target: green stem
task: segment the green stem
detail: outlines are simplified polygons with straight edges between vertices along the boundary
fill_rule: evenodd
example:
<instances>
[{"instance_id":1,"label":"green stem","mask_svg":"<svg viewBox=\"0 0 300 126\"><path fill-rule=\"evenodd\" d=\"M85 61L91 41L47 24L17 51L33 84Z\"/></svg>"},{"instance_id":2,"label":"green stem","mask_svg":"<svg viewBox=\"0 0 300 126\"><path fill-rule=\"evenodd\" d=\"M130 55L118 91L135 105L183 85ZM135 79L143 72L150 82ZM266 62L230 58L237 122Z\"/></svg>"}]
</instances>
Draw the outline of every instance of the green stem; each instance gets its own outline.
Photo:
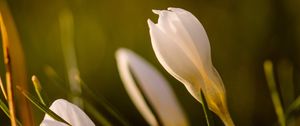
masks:
<instances>
[{"instance_id":1,"label":"green stem","mask_svg":"<svg viewBox=\"0 0 300 126\"><path fill-rule=\"evenodd\" d=\"M208 108L207 103L205 99L204 95L201 90L199 94L200 100L202 101L201 105L202 104L203 111L206 119L207 126L214 126L214 123L210 120L211 118L210 110Z\"/></svg>"}]
</instances>

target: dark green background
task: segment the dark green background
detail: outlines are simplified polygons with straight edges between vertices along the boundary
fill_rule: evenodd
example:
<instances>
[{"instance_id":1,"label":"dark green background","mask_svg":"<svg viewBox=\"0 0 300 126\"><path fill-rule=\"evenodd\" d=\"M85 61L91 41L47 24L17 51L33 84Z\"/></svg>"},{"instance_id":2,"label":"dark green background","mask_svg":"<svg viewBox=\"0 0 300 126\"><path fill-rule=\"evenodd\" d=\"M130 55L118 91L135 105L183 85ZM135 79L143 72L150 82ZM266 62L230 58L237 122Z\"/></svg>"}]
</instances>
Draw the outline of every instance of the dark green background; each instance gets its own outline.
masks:
<instances>
[{"instance_id":1,"label":"dark green background","mask_svg":"<svg viewBox=\"0 0 300 126\"><path fill-rule=\"evenodd\" d=\"M140 125L147 125L135 108L125 91L118 75L114 53L119 47L125 47L135 51L157 67L171 83L192 125L205 125L205 120L202 114L201 105L192 98L183 85L169 75L160 65L156 59L151 46L149 31L146 21L149 18L156 22L158 16L152 13L151 9L165 9L169 7L178 7L186 9L195 15L201 22L205 28L210 39L212 51L213 62L223 79L227 92L228 103L232 117L237 126L269 126L275 124L276 118L263 72L262 64L266 58L275 61L276 76L283 72L288 73L287 69L292 66L293 70L288 77L283 76L283 83L278 83L281 88L288 82L294 84L293 96L288 99L294 99L300 92L299 54L300 42L300 2L295 0L7 0L14 18L20 35L25 53L29 75L37 75L41 81L46 101L50 103L58 98L67 98L65 91L52 84L53 81L46 76L44 69L47 65L53 67L62 79L66 80L66 69L62 51L58 16L65 9L69 9L74 15L74 38L79 70L82 78L95 93L103 96L128 119L131 124ZM43 113L35 109L38 124L43 117ZM8 119L1 111L1 118L5 117L5 121L0 120L3 125L7 125ZM3 69L1 77L4 77ZM67 85L67 81L61 84ZM286 104L292 102L287 100ZM116 120L111 120L117 124Z\"/></svg>"}]
</instances>

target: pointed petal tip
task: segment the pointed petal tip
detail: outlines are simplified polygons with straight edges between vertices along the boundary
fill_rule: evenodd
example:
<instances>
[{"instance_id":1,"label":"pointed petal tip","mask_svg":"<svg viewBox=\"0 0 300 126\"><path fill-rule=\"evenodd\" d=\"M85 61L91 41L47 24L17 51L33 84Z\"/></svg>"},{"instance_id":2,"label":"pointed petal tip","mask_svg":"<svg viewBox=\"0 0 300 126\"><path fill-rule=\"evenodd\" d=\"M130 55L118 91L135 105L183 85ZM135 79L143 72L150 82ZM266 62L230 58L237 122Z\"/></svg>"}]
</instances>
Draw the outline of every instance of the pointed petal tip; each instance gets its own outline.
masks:
<instances>
[{"instance_id":1,"label":"pointed petal tip","mask_svg":"<svg viewBox=\"0 0 300 126\"><path fill-rule=\"evenodd\" d=\"M166 8L170 11L175 12L184 12L185 10L181 8L171 7Z\"/></svg>"},{"instance_id":2,"label":"pointed petal tip","mask_svg":"<svg viewBox=\"0 0 300 126\"><path fill-rule=\"evenodd\" d=\"M154 27L155 26L154 22L153 22L149 19L148 18L147 22L150 29Z\"/></svg>"},{"instance_id":3,"label":"pointed petal tip","mask_svg":"<svg viewBox=\"0 0 300 126\"><path fill-rule=\"evenodd\" d=\"M153 9L152 12L159 15L161 12L161 10L159 10Z\"/></svg>"},{"instance_id":4,"label":"pointed petal tip","mask_svg":"<svg viewBox=\"0 0 300 126\"><path fill-rule=\"evenodd\" d=\"M168 7L167 10L171 11L176 8L174 7Z\"/></svg>"}]
</instances>

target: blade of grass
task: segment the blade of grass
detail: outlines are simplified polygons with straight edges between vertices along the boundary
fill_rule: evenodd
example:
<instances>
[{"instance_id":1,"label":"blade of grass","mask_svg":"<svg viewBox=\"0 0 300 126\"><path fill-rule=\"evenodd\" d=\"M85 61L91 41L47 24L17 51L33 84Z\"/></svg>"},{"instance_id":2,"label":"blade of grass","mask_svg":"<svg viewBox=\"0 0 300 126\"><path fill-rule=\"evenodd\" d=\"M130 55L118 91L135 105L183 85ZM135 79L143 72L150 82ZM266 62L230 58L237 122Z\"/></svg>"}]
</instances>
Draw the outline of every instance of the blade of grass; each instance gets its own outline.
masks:
<instances>
[{"instance_id":1,"label":"blade of grass","mask_svg":"<svg viewBox=\"0 0 300 126\"><path fill-rule=\"evenodd\" d=\"M10 118L11 118L9 112L9 110L5 103L0 99L0 106L2 110L5 114L6 115Z\"/></svg>"},{"instance_id":2,"label":"blade of grass","mask_svg":"<svg viewBox=\"0 0 300 126\"><path fill-rule=\"evenodd\" d=\"M0 99L0 106L1 110L5 113L6 116L7 114L7 117L11 118L9 114L9 110L5 103ZM18 126L22 126L21 122L17 119L16 119Z\"/></svg>"},{"instance_id":3,"label":"blade of grass","mask_svg":"<svg viewBox=\"0 0 300 126\"><path fill-rule=\"evenodd\" d=\"M5 0L0 0L0 18L1 26L2 40L4 59L6 71L6 80L8 104L10 111L12 119L11 121L13 126L17 125L16 124L15 117L15 111L19 111L21 121L24 125L33 126L34 124L31 108L29 104L23 96L18 94L14 95L13 88L14 90L14 84L15 86L17 82L22 84L20 85L23 89L27 89L27 75L25 67L25 60L23 52L23 50L14 20L10 12L9 6L8 5ZM17 110L15 109L14 102L14 98L17 97L18 101L15 102L18 104L23 104L20 106L16 106Z\"/></svg>"},{"instance_id":4,"label":"blade of grass","mask_svg":"<svg viewBox=\"0 0 300 126\"><path fill-rule=\"evenodd\" d=\"M280 126L286 126L286 122L284 113L281 102L279 94L277 89L276 86L274 75L273 69L273 65L271 61L267 60L264 63L264 70L267 82L271 96L275 110Z\"/></svg>"},{"instance_id":5,"label":"blade of grass","mask_svg":"<svg viewBox=\"0 0 300 126\"><path fill-rule=\"evenodd\" d=\"M64 123L69 125L70 126L72 125L70 124L66 121L51 110L46 106L44 105L35 98L34 97L33 95L32 95L28 92L24 90L19 86L17 86L17 88L20 92L23 95L32 103L38 108L42 111L46 113L51 117L56 120Z\"/></svg>"},{"instance_id":6,"label":"blade of grass","mask_svg":"<svg viewBox=\"0 0 300 126\"><path fill-rule=\"evenodd\" d=\"M9 113L9 110L6 104L0 99L0 106L1 110L6 114L4 115L7 115L10 119L11 117ZM16 119L17 124L20 126L22 126L21 122L20 121Z\"/></svg>"},{"instance_id":7,"label":"blade of grass","mask_svg":"<svg viewBox=\"0 0 300 126\"><path fill-rule=\"evenodd\" d=\"M1 78L0 76L0 85L2 93L5 99L7 100L7 95Z\"/></svg>"},{"instance_id":8,"label":"blade of grass","mask_svg":"<svg viewBox=\"0 0 300 126\"><path fill-rule=\"evenodd\" d=\"M32 76L32 80L35 90L36 94L37 94L40 101L43 105L46 105L42 97L40 92L41 90L41 86L40 82L36 76L34 75Z\"/></svg>"},{"instance_id":9,"label":"blade of grass","mask_svg":"<svg viewBox=\"0 0 300 126\"><path fill-rule=\"evenodd\" d=\"M4 24L3 17L2 18L2 13L0 10L0 26L2 35L3 43L4 61L6 72L6 80L7 96L8 94L7 98L9 109L9 111L11 123L12 126L16 126L17 125L16 122L15 108L14 99L14 93L12 84L11 73L11 67L10 58L8 50L8 37L6 27Z\"/></svg>"}]
</instances>

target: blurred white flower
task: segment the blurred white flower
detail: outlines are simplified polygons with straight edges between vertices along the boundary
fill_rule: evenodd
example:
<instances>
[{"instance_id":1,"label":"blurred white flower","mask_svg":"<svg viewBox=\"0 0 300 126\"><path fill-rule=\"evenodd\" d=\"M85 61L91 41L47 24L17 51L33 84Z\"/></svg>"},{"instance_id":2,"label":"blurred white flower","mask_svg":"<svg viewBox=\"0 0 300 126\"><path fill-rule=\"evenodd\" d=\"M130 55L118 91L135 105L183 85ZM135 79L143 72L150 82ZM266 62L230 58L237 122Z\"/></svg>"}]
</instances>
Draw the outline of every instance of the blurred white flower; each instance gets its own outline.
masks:
<instances>
[{"instance_id":1,"label":"blurred white flower","mask_svg":"<svg viewBox=\"0 0 300 126\"><path fill-rule=\"evenodd\" d=\"M202 25L193 14L185 10L178 8L168 8L168 10L153 10L154 13L159 15L158 23L154 24L151 20L148 20L148 24L150 29L150 34L153 48L156 55L159 61L166 70L173 76L185 85L187 89L194 98L201 102L200 91L202 90L207 101L209 109L216 113L223 121L227 126L234 125L229 114L227 107L225 91L222 80L218 73L214 67L211 60L210 43L205 30Z\"/></svg>"},{"instance_id":2,"label":"blurred white flower","mask_svg":"<svg viewBox=\"0 0 300 126\"><path fill-rule=\"evenodd\" d=\"M55 101L54 101L50 107L50 109L54 112L59 116L69 123L73 126L95 126L95 125L90 119L80 108L73 104L63 99L59 99ZM43 120L40 125L41 126L68 126L67 124L54 120L53 118L46 114Z\"/></svg>"},{"instance_id":3,"label":"blurred white flower","mask_svg":"<svg viewBox=\"0 0 300 126\"><path fill-rule=\"evenodd\" d=\"M127 49L119 49L116 53L116 58L119 71L122 80L126 90L135 105L145 119L150 125L155 126L159 125L158 121L145 101L147 100L157 114L158 117L162 124L166 126L185 126L189 125L185 115L180 106L169 84L155 68L142 58L133 52Z\"/></svg>"}]
</instances>

